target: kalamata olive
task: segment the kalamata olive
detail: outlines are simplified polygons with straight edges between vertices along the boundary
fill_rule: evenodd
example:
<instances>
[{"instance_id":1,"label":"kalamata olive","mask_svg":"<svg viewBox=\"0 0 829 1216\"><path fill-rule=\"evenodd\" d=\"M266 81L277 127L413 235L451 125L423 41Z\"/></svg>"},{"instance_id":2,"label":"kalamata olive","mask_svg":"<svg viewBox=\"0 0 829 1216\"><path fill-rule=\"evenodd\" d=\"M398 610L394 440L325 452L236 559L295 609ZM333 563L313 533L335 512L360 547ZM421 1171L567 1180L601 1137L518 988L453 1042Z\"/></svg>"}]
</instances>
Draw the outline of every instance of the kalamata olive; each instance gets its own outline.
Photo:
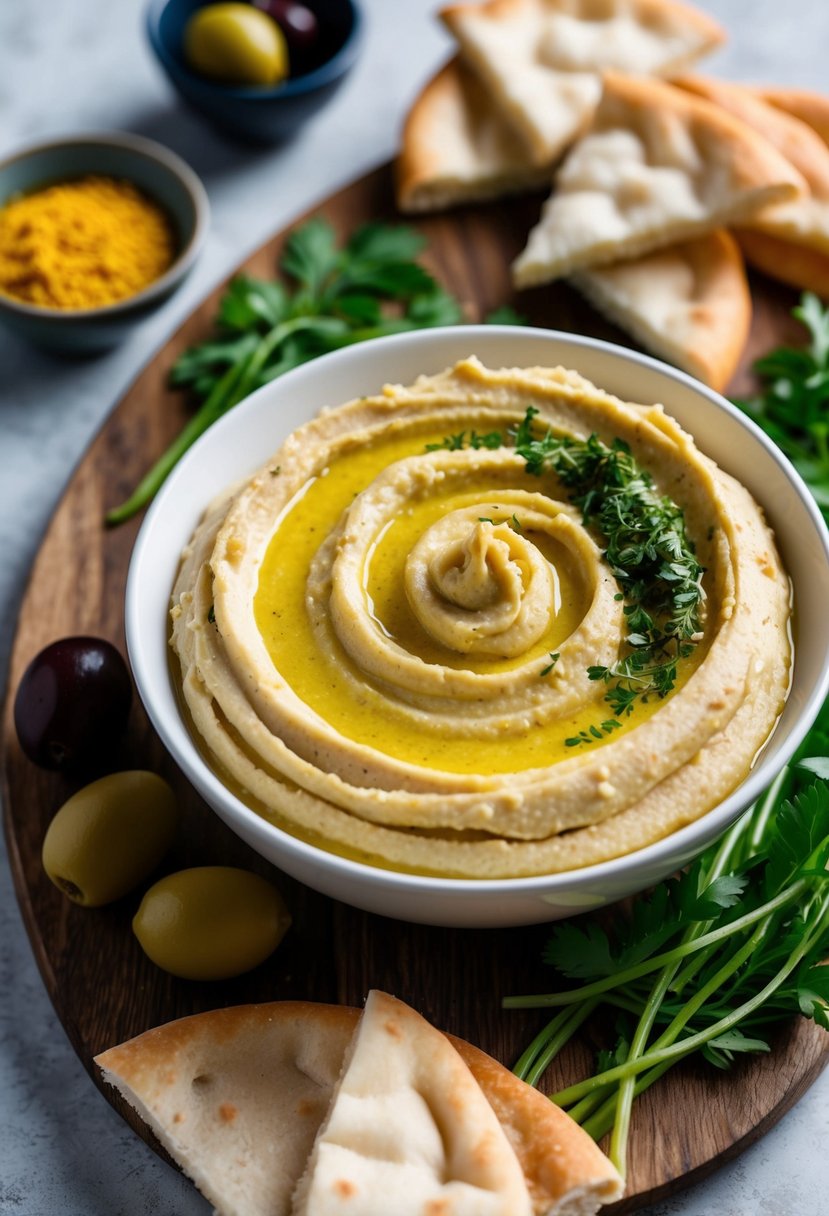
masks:
<instances>
[{"instance_id":1,"label":"kalamata olive","mask_svg":"<svg viewBox=\"0 0 829 1216\"><path fill-rule=\"evenodd\" d=\"M268 14L282 29L289 47L304 49L311 47L319 38L319 24L313 11L305 5L291 0L253 0L254 7Z\"/></svg>"},{"instance_id":2,"label":"kalamata olive","mask_svg":"<svg viewBox=\"0 0 829 1216\"><path fill-rule=\"evenodd\" d=\"M266 14L245 3L219 3L196 9L184 28L183 47L188 64L199 73L232 84L259 86L272 86L289 75L288 53L285 36L279 26Z\"/></svg>"},{"instance_id":3,"label":"kalamata olive","mask_svg":"<svg viewBox=\"0 0 829 1216\"><path fill-rule=\"evenodd\" d=\"M233 977L253 968L266 959L278 946L289 926L291 919L280 894L272 884L254 873L233 867L209 866L184 870L162 878L147 891L133 920L133 929L147 956L161 968L181 978L196 980L215 980Z\"/></svg>"},{"instance_id":4,"label":"kalamata olive","mask_svg":"<svg viewBox=\"0 0 829 1216\"><path fill-rule=\"evenodd\" d=\"M35 763L45 768L79 771L94 765L105 766L126 725L131 699L131 684L125 662L118 651L107 641L93 637L69 637L50 644L32 660L20 680L14 703L14 722L20 744L25 754Z\"/></svg>"},{"instance_id":5,"label":"kalamata olive","mask_svg":"<svg viewBox=\"0 0 829 1216\"><path fill-rule=\"evenodd\" d=\"M43 865L51 881L71 899L84 906L100 906L120 898L134 888L154 870L172 843L178 819L175 795L167 782L152 772L135 770L112 774L87 785L72 796L58 811L47 830L42 849Z\"/></svg>"}]
</instances>

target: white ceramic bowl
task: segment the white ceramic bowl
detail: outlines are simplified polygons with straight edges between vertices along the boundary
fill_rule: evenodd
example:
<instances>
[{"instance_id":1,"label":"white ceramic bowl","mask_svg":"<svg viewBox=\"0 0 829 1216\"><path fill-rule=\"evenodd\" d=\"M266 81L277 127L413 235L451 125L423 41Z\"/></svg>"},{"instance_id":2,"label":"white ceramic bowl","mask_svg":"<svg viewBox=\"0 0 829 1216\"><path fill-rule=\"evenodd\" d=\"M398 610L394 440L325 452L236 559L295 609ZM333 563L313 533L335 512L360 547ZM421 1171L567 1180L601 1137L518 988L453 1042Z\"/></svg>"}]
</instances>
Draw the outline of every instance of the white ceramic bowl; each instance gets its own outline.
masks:
<instances>
[{"instance_id":1,"label":"white ceramic bowl","mask_svg":"<svg viewBox=\"0 0 829 1216\"><path fill-rule=\"evenodd\" d=\"M307 364L258 391L212 427L178 465L155 500L139 533L130 565L126 599L127 644L139 694L163 742L203 798L240 837L279 868L321 892L367 910L402 919L449 926L507 926L552 920L614 901L654 884L693 858L758 796L796 749L821 706L829 680L829 536L811 496L786 459L755 426L725 400L681 372L639 354L598 341L544 330L494 326L468 326L414 332L355 346ZM550 876L480 881L414 876L371 867L316 848L269 824L230 792L203 760L182 717L171 679L167 642L170 595L181 552L208 501L226 485L254 471L294 428L325 407L376 392L385 382L411 383L420 373L435 373L474 352L488 366L568 366L619 397L645 403L661 402L696 439L700 448L747 486L767 512L795 588L797 644L791 693L773 738L748 778L720 805L684 829L630 855L579 870Z\"/></svg>"}]
</instances>

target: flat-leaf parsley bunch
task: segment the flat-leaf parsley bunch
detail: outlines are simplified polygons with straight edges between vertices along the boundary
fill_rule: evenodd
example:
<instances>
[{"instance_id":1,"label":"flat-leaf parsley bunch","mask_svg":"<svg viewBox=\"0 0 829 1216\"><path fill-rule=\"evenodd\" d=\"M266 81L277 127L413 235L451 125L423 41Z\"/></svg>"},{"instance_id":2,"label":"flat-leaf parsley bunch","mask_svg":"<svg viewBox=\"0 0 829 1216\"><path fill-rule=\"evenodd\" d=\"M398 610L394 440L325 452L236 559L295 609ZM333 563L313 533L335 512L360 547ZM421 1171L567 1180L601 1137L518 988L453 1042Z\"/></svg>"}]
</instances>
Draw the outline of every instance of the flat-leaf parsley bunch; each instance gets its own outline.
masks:
<instances>
[{"instance_id":1,"label":"flat-leaf parsley bunch","mask_svg":"<svg viewBox=\"0 0 829 1216\"><path fill-rule=\"evenodd\" d=\"M233 280L222 299L217 320L219 335L185 352L172 368L171 384L188 389L201 404L184 429L125 502L107 514L107 523L116 525L131 517L149 502L184 452L219 418L255 389L321 354L376 337L428 327L456 324L463 319L459 304L416 260L426 242L412 228L371 223L361 228L340 248L331 227L318 217L295 229L286 242L279 266L282 278L273 282L242 275ZM504 323L521 323L512 309L502 309L487 319Z\"/></svg>"},{"instance_id":2,"label":"flat-leaf parsley bunch","mask_svg":"<svg viewBox=\"0 0 829 1216\"><path fill-rule=\"evenodd\" d=\"M550 1095L597 1140L611 1132L610 1157L624 1175L632 1102L677 1062L698 1051L716 1068L728 1069L739 1054L769 1051L768 1036L775 1023L799 1013L829 1029L829 913L829 786L814 775L829 776L829 704L792 764L783 770L764 797L686 870L634 901L630 918L616 917L610 934L596 918L562 923L554 932L544 954L560 975L581 982L579 987L530 997L509 997L503 1003L506 1008L551 1007L560 1010L523 1053L514 1070L533 1085L578 1028L600 1005L613 1011L618 1025L616 1047L599 1054L595 1074Z\"/></svg>"}]
</instances>

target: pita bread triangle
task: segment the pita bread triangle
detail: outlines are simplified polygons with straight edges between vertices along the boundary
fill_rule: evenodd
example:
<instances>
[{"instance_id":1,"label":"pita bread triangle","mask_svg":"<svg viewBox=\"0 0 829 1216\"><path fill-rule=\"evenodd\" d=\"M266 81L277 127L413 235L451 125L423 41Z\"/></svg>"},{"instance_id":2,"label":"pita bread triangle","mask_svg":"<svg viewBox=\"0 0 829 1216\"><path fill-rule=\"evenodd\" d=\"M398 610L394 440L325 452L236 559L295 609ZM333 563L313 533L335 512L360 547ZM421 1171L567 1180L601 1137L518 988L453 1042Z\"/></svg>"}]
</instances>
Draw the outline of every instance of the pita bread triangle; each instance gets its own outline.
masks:
<instances>
[{"instance_id":1,"label":"pita bread triangle","mask_svg":"<svg viewBox=\"0 0 829 1216\"><path fill-rule=\"evenodd\" d=\"M490 0L483 4L458 4L443 9L439 16L458 41L464 61L476 72L523 144L533 164L550 164L586 128L601 94L600 71L611 69L645 75L669 75L682 69L724 40L722 28L692 6L668 0Z\"/></svg>"},{"instance_id":2,"label":"pita bread triangle","mask_svg":"<svg viewBox=\"0 0 829 1216\"><path fill-rule=\"evenodd\" d=\"M222 1216L290 1216L293 1195L323 1121L361 1013L357 1009L306 1002L277 1002L217 1010L169 1022L99 1055L96 1060L106 1082L114 1086ZM587 1216L622 1194L620 1177L589 1136L553 1103L482 1052L459 1039L451 1039L492 1105L522 1167L535 1216Z\"/></svg>"},{"instance_id":3,"label":"pita bread triangle","mask_svg":"<svg viewBox=\"0 0 829 1216\"><path fill-rule=\"evenodd\" d=\"M698 76L687 76L675 82L681 87L719 106L754 129L777 148L801 175L809 189L797 199L764 208L748 219L743 226L780 239L806 245L824 254L829 254L829 147L810 126L764 101L746 87Z\"/></svg>"},{"instance_id":4,"label":"pita bread triangle","mask_svg":"<svg viewBox=\"0 0 829 1216\"><path fill-rule=\"evenodd\" d=\"M342 1075L294 1199L294 1216L385 1216L392 1211L398 1216L531 1216L531 1204L521 1167L493 1111L467 1066L447 1039L410 1008L384 993L371 992L348 1053Z\"/></svg>"},{"instance_id":5,"label":"pita bread triangle","mask_svg":"<svg viewBox=\"0 0 829 1216\"><path fill-rule=\"evenodd\" d=\"M401 151L395 166L397 203L404 212L424 211L514 194L551 184L553 160L538 166L532 164L525 149L477 76L456 57L444 66L425 87L409 113L404 127Z\"/></svg>"},{"instance_id":6,"label":"pita bread triangle","mask_svg":"<svg viewBox=\"0 0 829 1216\"><path fill-rule=\"evenodd\" d=\"M570 280L596 308L658 357L665 358L718 391L723 391L735 373L748 336L752 312L750 291L740 251L734 239L721 229L693 240L647 254L641 258L575 273Z\"/></svg>"},{"instance_id":7,"label":"pita bread triangle","mask_svg":"<svg viewBox=\"0 0 829 1216\"><path fill-rule=\"evenodd\" d=\"M602 101L590 132L572 149L557 175L554 190L513 269L516 286L526 287L558 278L578 269L626 260L750 217L763 206L798 196L805 188L801 177L770 144L750 128L712 104L666 83L607 73Z\"/></svg>"}]
</instances>

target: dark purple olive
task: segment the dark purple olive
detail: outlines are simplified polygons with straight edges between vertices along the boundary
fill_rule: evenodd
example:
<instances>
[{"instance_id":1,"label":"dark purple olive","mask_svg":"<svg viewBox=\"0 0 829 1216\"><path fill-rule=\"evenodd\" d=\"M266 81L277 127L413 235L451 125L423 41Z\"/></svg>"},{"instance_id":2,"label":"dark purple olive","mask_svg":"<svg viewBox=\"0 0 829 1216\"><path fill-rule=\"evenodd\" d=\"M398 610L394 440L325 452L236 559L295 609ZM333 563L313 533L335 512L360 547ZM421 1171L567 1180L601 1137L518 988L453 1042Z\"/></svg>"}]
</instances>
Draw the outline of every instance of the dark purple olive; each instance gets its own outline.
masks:
<instances>
[{"instance_id":1,"label":"dark purple olive","mask_svg":"<svg viewBox=\"0 0 829 1216\"><path fill-rule=\"evenodd\" d=\"M305 5L289 0L253 0L254 6L269 15L280 26L290 48L307 49L315 43L319 36L319 25L315 14Z\"/></svg>"},{"instance_id":2,"label":"dark purple olive","mask_svg":"<svg viewBox=\"0 0 829 1216\"><path fill-rule=\"evenodd\" d=\"M21 678L14 702L14 722L20 744L25 754L39 766L54 770L81 771L93 765L103 770L107 767L111 752L125 729L131 700L131 683L125 662L117 649L105 640L93 637L71 637L50 644L32 660Z\"/></svg>"}]
</instances>

